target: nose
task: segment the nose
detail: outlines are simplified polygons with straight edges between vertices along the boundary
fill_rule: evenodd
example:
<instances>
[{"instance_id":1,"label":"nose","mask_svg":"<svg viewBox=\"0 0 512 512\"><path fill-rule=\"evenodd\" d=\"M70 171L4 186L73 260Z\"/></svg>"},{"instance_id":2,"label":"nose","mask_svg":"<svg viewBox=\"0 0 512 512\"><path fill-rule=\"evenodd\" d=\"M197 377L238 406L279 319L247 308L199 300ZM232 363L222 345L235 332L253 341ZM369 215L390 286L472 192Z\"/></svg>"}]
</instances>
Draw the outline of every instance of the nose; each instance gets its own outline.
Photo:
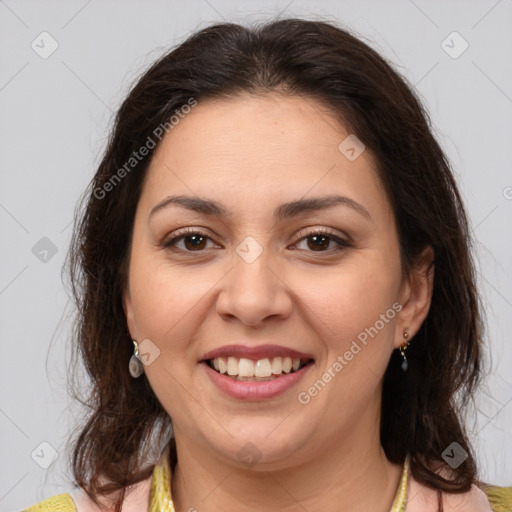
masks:
<instances>
[{"instance_id":1,"label":"nose","mask_svg":"<svg viewBox=\"0 0 512 512\"><path fill-rule=\"evenodd\" d=\"M277 264L267 255L268 251L263 251L263 253L250 263L237 255L233 268L221 282L222 287L217 300L217 313L225 319L236 318L244 324L253 327L263 323L266 318L273 317L284 319L290 315L292 310L292 292Z\"/></svg>"}]
</instances>

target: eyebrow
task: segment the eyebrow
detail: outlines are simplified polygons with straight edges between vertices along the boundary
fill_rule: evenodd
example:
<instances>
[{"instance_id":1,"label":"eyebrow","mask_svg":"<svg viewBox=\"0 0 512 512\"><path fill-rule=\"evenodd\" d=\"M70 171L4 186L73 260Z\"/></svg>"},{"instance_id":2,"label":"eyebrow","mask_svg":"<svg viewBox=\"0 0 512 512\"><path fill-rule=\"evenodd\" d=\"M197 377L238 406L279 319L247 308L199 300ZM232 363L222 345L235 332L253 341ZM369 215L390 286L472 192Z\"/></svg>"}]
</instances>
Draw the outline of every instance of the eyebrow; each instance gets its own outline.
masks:
<instances>
[{"instance_id":1,"label":"eyebrow","mask_svg":"<svg viewBox=\"0 0 512 512\"><path fill-rule=\"evenodd\" d=\"M274 212L274 218L279 221L286 219L293 218L314 211L324 210L339 205L347 206L362 215L368 220L372 220L371 216L367 209L359 203L350 198L337 195L332 195L323 197L303 199L281 204ZM176 195L167 197L152 208L148 216L149 220L155 213L171 205L178 206L204 215L220 217L229 217L233 215L221 203L203 198L183 195Z\"/></svg>"}]
</instances>

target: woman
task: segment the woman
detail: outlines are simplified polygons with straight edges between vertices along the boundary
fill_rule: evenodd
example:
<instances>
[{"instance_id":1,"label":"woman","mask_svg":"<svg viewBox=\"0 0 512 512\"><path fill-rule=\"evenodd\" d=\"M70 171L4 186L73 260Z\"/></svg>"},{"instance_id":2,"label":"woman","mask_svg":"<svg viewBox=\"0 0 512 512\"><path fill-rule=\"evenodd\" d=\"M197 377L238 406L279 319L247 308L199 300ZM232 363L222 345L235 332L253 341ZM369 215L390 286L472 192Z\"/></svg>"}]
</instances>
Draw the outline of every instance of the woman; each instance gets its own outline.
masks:
<instances>
[{"instance_id":1,"label":"woman","mask_svg":"<svg viewBox=\"0 0 512 512\"><path fill-rule=\"evenodd\" d=\"M421 512L511 510L512 488L491 487L478 480L476 461L460 415L480 380L482 328L466 214L447 161L431 132L427 114L409 87L377 53L349 33L327 23L289 19L250 29L229 23L203 29L153 65L138 82L120 108L109 145L88 192L70 253L71 282L80 314L76 327L77 344L93 383L90 418L74 442L73 471L80 493L55 497L27 510L120 510L230 511L237 510Z\"/></svg>"}]
</instances>

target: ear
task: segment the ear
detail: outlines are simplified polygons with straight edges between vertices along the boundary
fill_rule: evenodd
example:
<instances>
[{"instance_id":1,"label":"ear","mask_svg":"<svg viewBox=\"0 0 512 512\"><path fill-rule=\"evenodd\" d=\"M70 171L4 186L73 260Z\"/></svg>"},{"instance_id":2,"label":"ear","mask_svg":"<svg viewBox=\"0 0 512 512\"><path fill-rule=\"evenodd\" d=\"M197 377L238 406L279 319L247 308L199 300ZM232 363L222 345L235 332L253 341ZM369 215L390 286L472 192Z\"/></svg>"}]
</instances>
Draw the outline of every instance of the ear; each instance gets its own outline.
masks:
<instances>
[{"instance_id":1,"label":"ear","mask_svg":"<svg viewBox=\"0 0 512 512\"><path fill-rule=\"evenodd\" d=\"M127 285L123 291L122 299L123 307L127 322L127 326L131 336L133 340L138 340L138 332L137 332L135 319L134 310L129 289Z\"/></svg>"},{"instance_id":2,"label":"ear","mask_svg":"<svg viewBox=\"0 0 512 512\"><path fill-rule=\"evenodd\" d=\"M403 306L397 316L397 327L394 344L396 349L403 344L404 340L403 334L405 330L409 334L408 338L409 342L419 330L429 311L433 292L434 272L434 253L433 249L429 244L421 253L417 258L409 276L404 278L401 289L399 303Z\"/></svg>"}]
</instances>

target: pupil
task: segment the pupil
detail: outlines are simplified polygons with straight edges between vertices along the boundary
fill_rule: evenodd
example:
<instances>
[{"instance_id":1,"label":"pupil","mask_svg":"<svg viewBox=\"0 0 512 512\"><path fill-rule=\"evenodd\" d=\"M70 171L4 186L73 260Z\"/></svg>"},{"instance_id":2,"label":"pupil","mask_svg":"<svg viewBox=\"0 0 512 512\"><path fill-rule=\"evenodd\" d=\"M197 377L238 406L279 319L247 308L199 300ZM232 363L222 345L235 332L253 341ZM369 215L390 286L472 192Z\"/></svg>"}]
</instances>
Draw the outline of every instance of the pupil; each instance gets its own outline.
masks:
<instances>
[{"instance_id":1,"label":"pupil","mask_svg":"<svg viewBox=\"0 0 512 512\"><path fill-rule=\"evenodd\" d=\"M201 245L204 241L203 236L199 235L189 235L187 238L189 241L192 240L192 247L196 248L200 248Z\"/></svg>"},{"instance_id":2,"label":"pupil","mask_svg":"<svg viewBox=\"0 0 512 512\"><path fill-rule=\"evenodd\" d=\"M328 239L329 238L323 235L315 235L310 238L314 241L313 249L314 248L324 248L326 239L327 241ZM316 244L321 240L320 244ZM322 245L322 241L324 244L324 245Z\"/></svg>"}]
</instances>

